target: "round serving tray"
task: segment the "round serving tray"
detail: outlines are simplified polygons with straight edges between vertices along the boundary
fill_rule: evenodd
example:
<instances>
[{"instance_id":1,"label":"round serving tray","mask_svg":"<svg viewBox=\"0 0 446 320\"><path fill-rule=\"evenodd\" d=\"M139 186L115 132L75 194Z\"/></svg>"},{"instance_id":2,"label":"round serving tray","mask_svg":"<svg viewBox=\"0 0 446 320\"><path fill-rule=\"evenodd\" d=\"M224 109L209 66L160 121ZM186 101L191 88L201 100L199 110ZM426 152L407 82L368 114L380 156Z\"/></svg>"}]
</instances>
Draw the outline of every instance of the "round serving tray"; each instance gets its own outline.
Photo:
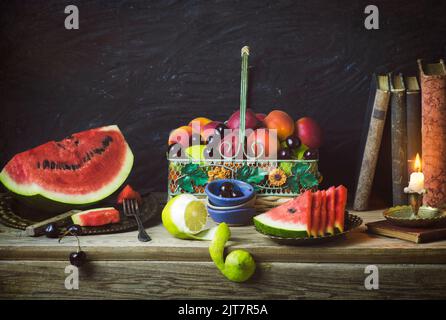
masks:
<instances>
[{"instance_id":1,"label":"round serving tray","mask_svg":"<svg viewBox=\"0 0 446 320\"><path fill-rule=\"evenodd\" d=\"M44 220L49 217L42 217L39 219L29 217L31 209L22 208L24 207L8 193L0 193L0 223L9 227L18 229L25 230L27 226L37 223ZM82 227L82 235L89 235L113 233L123 232L137 228L137 223L135 219L125 216L120 208L116 207L120 210L121 221L118 223L95 227ZM142 197L143 202L141 208L141 214L140 216L142 223L146 223L158 213L158 202L151 193ZM114 206L111 202L107 200L94 206L96 207L107 207ZM39 212L34 215L39 217Z\"/></svg>"},{"instance_id":2,"label":"round serving tray","mask_svg":"<svg viewBox=\"0 0 446 320\"><path fill-rule=\"evenodd\" d=\"M345 219L345 228L344 232L326 236L314 238L315 237L297 238L287 238L270 235L262 232L256 228L258 232L268 237L274 241L280 244L287 245L310 245L323 243L339 239L343 237L354 229L362 225L363 221L360 217L346 212Z\"/></svg>"},{"instance_id":3,"label":"round serving tray","mask_svg":"<svg viewBox=\"0 0 446 320\"><path fill-rule=\"evenodd\" d=\"M417 218L413 213L411 206L405 205L407 206L398 206L392 207L388 209L383 212L383 216L391 223L398 226L416 228L427 228L432 227L440 223L446 223L446 210L423 206L419 208L419 212Z\"/></svg>"}]
</instances>

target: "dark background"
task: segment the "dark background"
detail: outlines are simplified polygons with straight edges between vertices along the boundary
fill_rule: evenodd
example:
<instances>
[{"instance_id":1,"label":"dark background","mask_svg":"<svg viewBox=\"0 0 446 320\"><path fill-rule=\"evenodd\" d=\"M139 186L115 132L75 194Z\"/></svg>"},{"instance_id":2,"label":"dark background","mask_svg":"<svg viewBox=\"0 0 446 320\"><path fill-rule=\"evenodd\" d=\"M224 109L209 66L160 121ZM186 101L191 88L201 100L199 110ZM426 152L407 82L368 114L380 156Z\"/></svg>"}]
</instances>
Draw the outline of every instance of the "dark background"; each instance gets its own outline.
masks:
<instances>
[{"instance_id":1,"label":"dark background","mask_svg":"<svg viewBox=\"0 0 446 320\"><path fill-rule=\"evenodd\" d=\"M251 46L249 105L258 112L268 112L273 109L283 109L295 118L310 116L316 119L324 129L325 143L321 151L320 167L327 185L344 183L352 189L358 158L358 143L364 118L372 72L400 71L416 75L416 58L437 59L444 56L446 39L446 1L361 1L355 0L262 1L0 1L0 167L16 153L53 139L60 139L71 133L109 124L119 124L135 154L135 163L130 182L141 191L166 191L167 163L165 153L169 130L188 123L194 117L202 116L225 121L239 106L240 48L245 45ZM390 195L389 162L381 160L374 194ZM80 13L80 30L64 30L64 7L70 4L78 5ZM365 30L364 25L366 4L376 4L380 10L380 30Z\"/></svg>"}]
</instances>

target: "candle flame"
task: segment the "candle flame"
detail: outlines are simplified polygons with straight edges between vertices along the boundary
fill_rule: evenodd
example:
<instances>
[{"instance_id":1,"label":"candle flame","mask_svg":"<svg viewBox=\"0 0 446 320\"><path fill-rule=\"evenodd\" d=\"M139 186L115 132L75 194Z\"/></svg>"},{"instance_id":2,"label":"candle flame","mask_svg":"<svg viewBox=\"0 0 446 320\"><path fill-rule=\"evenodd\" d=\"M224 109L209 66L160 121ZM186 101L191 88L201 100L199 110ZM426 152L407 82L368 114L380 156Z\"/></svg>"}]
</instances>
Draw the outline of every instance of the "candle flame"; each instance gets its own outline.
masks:
<instances>
[{"instance_id":1,"label":"candle flame","mask_svg":"<svg viewBox=\"0 0 446 320\"><path fill-rule=\"evenodd\" d=\"M417 153L414 164L414 170L418 172L421 172L421 160L419 154Z\"/></svg>"}]
</instances>

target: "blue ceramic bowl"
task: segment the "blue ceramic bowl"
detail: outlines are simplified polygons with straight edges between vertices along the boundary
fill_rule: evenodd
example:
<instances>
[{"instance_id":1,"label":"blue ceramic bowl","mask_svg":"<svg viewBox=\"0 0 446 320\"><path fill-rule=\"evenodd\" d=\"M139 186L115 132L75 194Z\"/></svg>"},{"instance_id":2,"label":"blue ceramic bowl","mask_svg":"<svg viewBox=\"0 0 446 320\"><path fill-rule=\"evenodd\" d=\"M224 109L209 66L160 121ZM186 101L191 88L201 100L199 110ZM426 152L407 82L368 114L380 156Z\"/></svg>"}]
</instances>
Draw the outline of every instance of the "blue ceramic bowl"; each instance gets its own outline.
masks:
<instances>
[{"instance_id":1,"label":"blue ceramic bowl","mask_svg":"<svg viewBox=\"0 0 446 320\"><path fill-rule=\"evenodd\" d=\"M253 187L249 184L245 182L239 180L229 179L223 179L217 180L211 182L206 185L205 192L207 195L209 200L214 206L223 207L230 207L239 205L244 203L248 201L255 195L255 191ZM220 196L220 186L225 182L231 182L234 186L234 188L239 190L243 195L243 196L235 198L225 198Z\"/></svg>"},{"instance_id":2,"label":"blue ceramic bowl","mask_svg":"<svg viewBox=\"0 0 446 320\"><path fill-rule=\"evenodd\" d=\"M218 223L224 222L230 225L245 225L252 224L252 218L257 214L255 208L244 208L228 210L217 210L213 209L208 206L207 209L209 214L214 221Z\"/></svg>"},{"instance_id":3,"label":"blue ceramic bowl","mask_svg":"<svg viewBox=\"0 0 446 320\"><path fill-rule=\"evenodd\" d=\"M222 207L214 205L208 198L207 201L207 206L212 209L221 211L224 210L228 210L246 208L250 208L255 206L256 198L256 196L254 196L246 202L242 204L234 206L226 207Z\"/></svg>"}]
</instances>

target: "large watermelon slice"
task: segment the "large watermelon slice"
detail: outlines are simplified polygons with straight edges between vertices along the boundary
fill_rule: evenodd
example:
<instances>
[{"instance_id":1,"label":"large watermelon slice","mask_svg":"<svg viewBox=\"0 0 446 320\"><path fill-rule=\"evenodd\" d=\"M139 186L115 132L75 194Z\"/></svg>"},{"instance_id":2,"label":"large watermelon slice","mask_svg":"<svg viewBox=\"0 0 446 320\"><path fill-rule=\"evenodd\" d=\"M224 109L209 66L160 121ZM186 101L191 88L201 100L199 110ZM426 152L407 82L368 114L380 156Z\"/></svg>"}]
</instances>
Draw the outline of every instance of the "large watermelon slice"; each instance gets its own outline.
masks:
<instances>
[{"instance_id":1,"label":"large watermelon slice","mask_svg":"<svg viewBox=\"0 0 446 320\"><path fill-rule=\"evenodd\" d=\"M312 195L311 191L307 191L294 199L289 201L282 205L272 209L267 212L254 217L254 223L257 229L262 232L270 235L288 238L293 238L308 237L311 232L311 223Z\"/></svg>"},{"instance_id":2,"label":"large watermelon slice","mask_svg":"<svg viewBox=\"0 0 446 320\"><path fill-rule=\"evenodd\" d=\"M321 207L319 227L319 231L318 233L320 237L324 236L326 232L327 222L327 206L326 208L327 203L326 190L322 190L321 193Z\"/></svg>"},{"instance_id":3,"label":"large watermelon slice","mask_svg":"<svg viewBox=\"0 0 446 320\"><path fill-rule=\"evenodd\" d=\"M94 203L107 197L119 188L129 175L133 164L133 154L117 125L113 125L89 130L74 134L60 141L51 141L30 150L15 155L7 164L0 173L0 181L12 192L33 205L51 211L59 211L63 209L83 206Z\"/></svg>"},{"instance_id":4,"label":"large watermelon slice","mask_svg":"<svg viewBox=\"0 0 446 320\"><path fill-rule=\"evenodd\" d=\"M335 214L335 199L336 201L335 192L336 191L335 187L330 187L326 192L326 202L327 220L326 233L332 235L334 234Z\"/></svg>"},{"instance_id":5,"label":"large watermelon slice","mask_svg":"<svg viewBox=\"0 0 446 320\"><path fill-rule=\"evenodd\" d=\"M335 197L336 195L335 220L334 227L340 232L344 231L345 208L347 201L347 188L342 185L341 185L336 188L336 192Z\"/></svg>"},{"instance_id":6,"label":"large watermelon slice","mask_svg":"<svg viewBox=\"0 0 446 320\"><path fill-rule=\"evenodd\" d=\"M321 219L321 213L322 195L321 191L316 191L318 192L313 193L312 202L312 208L311 229L311 236L316 237L318 237L320 221Z\"/></svg>"}]
</instances>

